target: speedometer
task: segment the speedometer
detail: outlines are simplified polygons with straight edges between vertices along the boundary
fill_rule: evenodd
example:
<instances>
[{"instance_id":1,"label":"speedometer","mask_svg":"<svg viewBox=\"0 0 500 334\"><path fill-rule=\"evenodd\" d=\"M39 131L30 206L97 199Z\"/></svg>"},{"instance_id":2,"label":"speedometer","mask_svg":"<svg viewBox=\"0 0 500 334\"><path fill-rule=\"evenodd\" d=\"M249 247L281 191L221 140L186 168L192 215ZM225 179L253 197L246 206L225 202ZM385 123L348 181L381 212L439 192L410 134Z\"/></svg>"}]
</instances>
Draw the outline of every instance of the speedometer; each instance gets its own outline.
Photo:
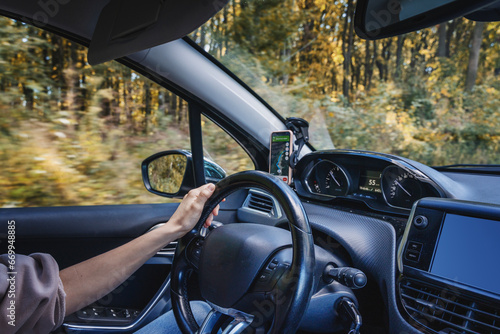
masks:
<instances>
[{"instance_id":1,"label":"speedometer","mask_svg":"<svg viewBox=\"0 0 500 334\"><path fill-rule=\"evenodd\" d=\"M311 193L335 197L338 196L345 196L348 192L350 188L350 181L344 170L338 165L330 161L323 160L317 163L311 170L306 179L307 185Z\"/></svg>"},{"instance_id":2,"label":"speedometer","mask_svg":"<svg viewBox=\"0 0 500 334\"><path fill-rule=\"evenodd\" d=\"M393 207L406 208L406 209L411 208L414 202L421 198L422 198L423 190L421 182L417 180L414 174L397 166L389 166L382 172L382 189L384 197L387 203Z\"/></svg>"},{"instance_id":3,"label":"speedometer","mask_svg":"<svg viewBox=\"0 0 500 334\"><path fill-rule=\"evenodd\" d=\"M328 171L327 175L325 179L325 189L327 190L327 194L334 196L343 196L347 194L349 187L349 181L346 175L342 169L338 165L331 163L331 167Z\"/></svg>"}]
</instances>

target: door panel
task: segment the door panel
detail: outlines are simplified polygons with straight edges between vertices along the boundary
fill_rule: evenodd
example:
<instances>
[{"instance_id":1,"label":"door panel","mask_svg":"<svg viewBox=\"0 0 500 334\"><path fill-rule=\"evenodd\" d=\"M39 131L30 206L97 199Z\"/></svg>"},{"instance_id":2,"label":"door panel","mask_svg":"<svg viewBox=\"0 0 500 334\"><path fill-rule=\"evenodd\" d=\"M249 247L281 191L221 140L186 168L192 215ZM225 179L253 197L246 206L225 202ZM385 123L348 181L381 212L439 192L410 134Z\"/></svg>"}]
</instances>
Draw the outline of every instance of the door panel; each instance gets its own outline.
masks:
<instances>
[{"instance_id":1,"label":"door panel","mask_svg":"<svg viewBox=\"0 0 500 334\"><path fill-rule=\"evenodd\" d=\"M144 233L157 224L167 221L179 204L162 204L66 207L0 209L0 252L7 253L7 227L9 221L15 220L15 240L16 254L28 254L39 252L51 254L62 269L117 247ZM141 325L150 321L164 311L169 301L168 277L171 267L173 244L168 251L162 251L144 265L121 285L109 294L90 306L68 317L64 322L73 325L70 332L109 332L111 328L119 329L119 332L133 332ZM113 316L111 309L119 314ZM129 313L127 318L125 311Z\"/></svg>"},{"instance_id":2,"label":"door panel","mask_svg":"<svg viewBox=\"0 0 500 334\"><path fill-rule=\"evenodd\" d=\"M0 209L0 219L16 220L16 234L17 238L28 237L69 237L136 237L158 222L165 222L177 208L178 204L174 203L162 204L117 205L103 206L47 207ZM6 226L0 232L6 232Z\"/></svg>"},{"instance_id":3,"label":"door panel","mask_svg":"<svg viewBox=\"0 0 500 334\"><path fill-rule=\"evenodd\" d=\"M26 208L0 209L0 251L6 252L7 221L14 220L16 229L16 248L18 254L28 254L36 252L43 252L51 254L58 262L61 269L114 248L146 232L154 225L167 221L179 204L162 204L66 207Z\"/></svg>"}]
</instances>

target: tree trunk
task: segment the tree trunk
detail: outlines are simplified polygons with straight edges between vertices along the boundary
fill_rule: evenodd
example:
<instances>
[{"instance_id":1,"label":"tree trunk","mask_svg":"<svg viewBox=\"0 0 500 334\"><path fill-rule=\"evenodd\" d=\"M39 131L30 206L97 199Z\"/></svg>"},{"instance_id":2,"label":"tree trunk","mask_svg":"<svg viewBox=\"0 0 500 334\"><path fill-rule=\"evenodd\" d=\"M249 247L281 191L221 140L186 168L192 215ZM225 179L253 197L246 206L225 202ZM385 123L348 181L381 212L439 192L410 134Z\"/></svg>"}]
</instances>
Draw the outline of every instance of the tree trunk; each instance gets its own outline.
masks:
<instances>
[{"instance_id":1,"label":"tree trunk","mask_svg":"<svg viewBox=\"0 0 500 334\"><path fill-rule=\"evenodd\" d=\"M301 38L300 56L300 60L308 63L311 54L312 46L311 42L316 38L314 30L315 21L309 17L306 21L302 26L303 32ZM304 11L307 12L311 11L315 6L314 1L310 0L304 0Z\"/></svg>"},{"instance_id":2,"label":"tree trunk","mask_svg":"<svg viewBox=\"0 0 500 334\"><path fill-rule=\"evenodd\" d=\"M206 29L205 25L204 25L200 27L201 31L200 32L200 43L199 45L204 49L205 49L206 39Z\"/></svg>"},{"instance_id":3,"label":"tree trunk","mask_svg":"<svg viewBox=\"0 0 500 334\"><path fill-rule=\"evenodd\" d=\"M148 81L147 80L144 84L144 109L145 115L150 115L151 113L151 89L150 85Z\"/></svg>"},{"instance_id":4,"label":"tree trunk","mask_svg":"<svg viewBox=\"0 0 500 334\"><path fill-rule=\"evenodd\" d=\"M172 119L176 119L177 117L177 97L174 93L170 93L170 106L169 111L170 109L170 114L172 115Z\"/></svg>"},{"instance_id":5,"label":"tree trunk","mask_svg":"<svg viewBox=\"0 0 500 334\"><path fill-rule=\"evenodd\" d=\"M352 68L354 73L353 78L354 84L352 85L353 87L356 91L359 89L359 85L361 80L361 67L352 65Z\"/></svg>"},{"instance_id":6,"label":"tree trunk","mask_svg":"<svg viewBox=\"0 0 500 334\"><path fill-rule=\"evenodd\" d=\"M284 45L285 45L285 49L282 54L283 63L288 64L291 62L291 48L290 50L288 41L285 40ZM285 86L287 86L289 81L290 76L288 72L288 66L285 66L286 71L283 73L282 78L282 84Z\"/></svg>"},{"instance_id":7,"label":"tree trunk","mask_svg":"<svg viewBox=\"0 0 500 334\"><path fill-rule=\"evenodd\" d=\"M229 34L228 12L228 8L226 5L223 9L223 21L224 19L223 26L223 38L222 42L223 46L223 54L225 54L227 53L229 38L228 36Z\"/></svg>"},{"instance_id":8,"label":"tree trunk","mask_svg":"<svg viewBox=\"0 0 500 334\"><path fill-rule=\"evenodd\" d=\"M403 59L402 54L404 43L404 36L398 36L397 38L397 42L396 59L396 63L394 75L395 79L400 79L401 75L401 71L402 59Z\"/></svg>"},{"instance_id":9,"label":"tree trunk","mask_svg":"<svg viewBox=\"0 0 500 334\"><path fill-rule=\"evenodd\" d=\"M368 85L370 73L372 71L370 55L371 55L370 46L370 40L366 39L368 40L365 40L365 57L364 70L365 68L364 75L364 84L365 90L368 90Z\"/></svg>"},{"instance_id":10,"label":"tree trunk","mask_svg":"<svg viewBox=\"0 0 500 334\"><path fill-rule=\"evenodd\" d=\"M151 116L151 93L150 86L149 82L146 81L144 85L144 133L148 133L148 123Z\"/></svg>"},{"instance_id":11,"label":"tree trunk","mask_svg":"<svg viewBox=\"0 0 500 334\"><path fill-rule=\"evenodd\" d=\"M454 20L448 24L447 27L446 42L445 49L446 47L445 54L446 52L446 57L450 58L450 46L452 42L453 36L457 26L457 20Z\"/></svg>"},{"instance_id":12,"label":"tree trunk","mask_svg":"<svg viewBox=\"0 0 500 334\"><path fill-rule=\"evenodd\" d=\"M233 18L233 26L237 15L236 12L236 0L232 0L231 3Z\"/></svg>"},{"instance_id":13,"label":"tree trunk","mask_svg":"<svg viewBox=\"0 0 500 334\"><path fill-rule=\"evenodd\" d=\"M345 36L342 47L344 59L343 62L343 68L344 72L343 79L343 94L346 99L350 102L350 70L352 53L353 41L354 22L353 17L354 11L353 0L348 0L347 13L345 20L344 27L344 36Z\"/></svg>"},{"instance_id":14,"label":"tree trunk","mask_svg":"<svg viewBox=\"0 0 500 334\"><path fill-rule=\"evenodd\" d=\"M467 72L466 82L465 89L467 91L471 91L475 84L477 76L479 61L480 52L482 40L482 35L484 28L485 22L476 22L473 32L472 37L471 47L469 57L469 62Z\"/></svg>"},{"instance_id":15,"label":"tree trunk","mask_svg":"<svg viewBox=\"0 0 500 334\"><path fill-rule=\"evenodd\" d=\"M438 43L437 54L436 52L437 57L447 57L446 47L447 41L447 24L445 23L441 23L438 27Z\"/></svg>"},{"instance_id":16,"label":"tree trunk","mask_svg":"<svg viewBox=\"0 0 500 334\"><path fill-rule=\"evenodd\" d=\"M372 65L371 68L372 70L370 79L369 83L369 87L371 84L371 80L373 76L375 66L378 55L378 50L379 44L377 40L373 40L372 43L373 47L372 48L373 53L371 61L372 61Z\"/></svg>"},{"instance_id":17,"label":"tree trunk","mask_svg":"<svg viewBox=\"0 0 500 334\"><path fill-rule=\"evenodd\" d=\"M378 44L376 40L373 40L372 43L373 47L372 49L371 64L369 68L369 73L367 85L367 90L369 91L371 88L372 79L374 71L374 69L376 65L377 54L377 50Z\"/></svg>"},{"instance_id":18,"label":"tree trunk","mask_svg":"<svg viewBox=\"0 0 500 334\"><path fill-rule=\"evenodd\" d=\"M34 94L33 89L32 89L28 87L23 83L22 86L24 97L25 97L26 107L27 110L31 111L33 110L34 102Z\"/></svg>"},{"instance_id":19,"label":"tree trunk","mask_svg":"<svg viewBox=\"0 0 500 334\"><path fill-rule=\"evenodd\" d=\"M217 46L216 55L217 53L219 60L222 56L223 42L223 40L221 37L223 36L222 19L222 13L219 13L217 23L217 29L216 36L219 36L219 41L216 42Z\"/></svg>"},{"instance_id":20,"label":"tree trunk","mask_svg":"<svg viewBox=\"0 0 500 334\"><path fill-rule=\"evenodd\" d=\"M384 72L383 80L386 81L389 79L389 63L391 56L391 51L392 39L386 39L386 41L383 45L381 55L382 61L381 61L379 66L383 66L383 74Z\"/></svg>"}]
</instances>

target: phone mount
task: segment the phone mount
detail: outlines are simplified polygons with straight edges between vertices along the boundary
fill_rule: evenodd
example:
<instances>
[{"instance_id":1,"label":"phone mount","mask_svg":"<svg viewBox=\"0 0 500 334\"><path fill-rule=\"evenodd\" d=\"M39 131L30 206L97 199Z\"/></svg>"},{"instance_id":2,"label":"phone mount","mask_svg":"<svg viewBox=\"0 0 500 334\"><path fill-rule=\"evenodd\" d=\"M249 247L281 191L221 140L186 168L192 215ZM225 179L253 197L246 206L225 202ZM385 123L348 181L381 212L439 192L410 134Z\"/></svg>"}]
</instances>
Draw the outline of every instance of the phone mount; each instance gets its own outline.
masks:
<instances>
[{"instance_id":1,"label":"phone mount","mask_svg":"<svg viewBox=\"0 0 500 334\"><path fill-rule=\"evenodd\" d=\"M295 139L294 144L299 147L291 154L290 159L290 167L294 169L299 159L300 153L303 147L309 140L309 132L308 134L309 123L305 120L301 118L291 117L286 119L285 124L289 130L293 132Z\"/></svg>"}]
</instances>

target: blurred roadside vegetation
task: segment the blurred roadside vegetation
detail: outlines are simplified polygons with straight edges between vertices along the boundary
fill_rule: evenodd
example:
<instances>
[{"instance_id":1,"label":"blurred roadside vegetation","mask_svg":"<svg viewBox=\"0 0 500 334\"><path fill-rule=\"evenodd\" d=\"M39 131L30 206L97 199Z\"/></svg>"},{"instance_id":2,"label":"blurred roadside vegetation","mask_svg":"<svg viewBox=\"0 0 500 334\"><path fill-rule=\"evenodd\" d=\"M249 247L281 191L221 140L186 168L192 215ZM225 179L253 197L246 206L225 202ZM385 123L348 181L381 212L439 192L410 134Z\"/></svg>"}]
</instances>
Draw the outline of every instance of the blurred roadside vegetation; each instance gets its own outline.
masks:
<instances>
[{"instance_id":1,"label":"blurred roadside vegetation","mask_svg":"<svg viewBox=\"0 0 500 334\"><path fill-rule=\"evenodd\" d=\"M232 0L224 9L208 22L190 35L195 42L220 61L251 87L279 112L286 116L303 117L311 123L311 142L316 149L338 148L367 150L401 155L432 166L451 164L500 164L500 23L477 23L460 18L434 27L401 36L374 41L364 41L355 35L353 24L355 0L330 1L326 0Z\"/></svg>"},{"instance_id":2,"label":"blurred roadside vegetation","mask_svg":"<svg viewBox=\"0 0 500 334\"><path fill-rule=\"evenodd\" d=\"M176 201L150 194L143 185L140 166L144 159L157 152L172 149L190 149L187 102L115 61L91 67L86 63L86 49L65 39L10 19L0 17L0 156L2 163L0 167L0 207L54 206L146 203ZM242 153L242 149L219 128L203 117L203 130L206 137L205 154L218 162L230 173L254 167L249 158Z\"/></svg>"}]
</instances>

